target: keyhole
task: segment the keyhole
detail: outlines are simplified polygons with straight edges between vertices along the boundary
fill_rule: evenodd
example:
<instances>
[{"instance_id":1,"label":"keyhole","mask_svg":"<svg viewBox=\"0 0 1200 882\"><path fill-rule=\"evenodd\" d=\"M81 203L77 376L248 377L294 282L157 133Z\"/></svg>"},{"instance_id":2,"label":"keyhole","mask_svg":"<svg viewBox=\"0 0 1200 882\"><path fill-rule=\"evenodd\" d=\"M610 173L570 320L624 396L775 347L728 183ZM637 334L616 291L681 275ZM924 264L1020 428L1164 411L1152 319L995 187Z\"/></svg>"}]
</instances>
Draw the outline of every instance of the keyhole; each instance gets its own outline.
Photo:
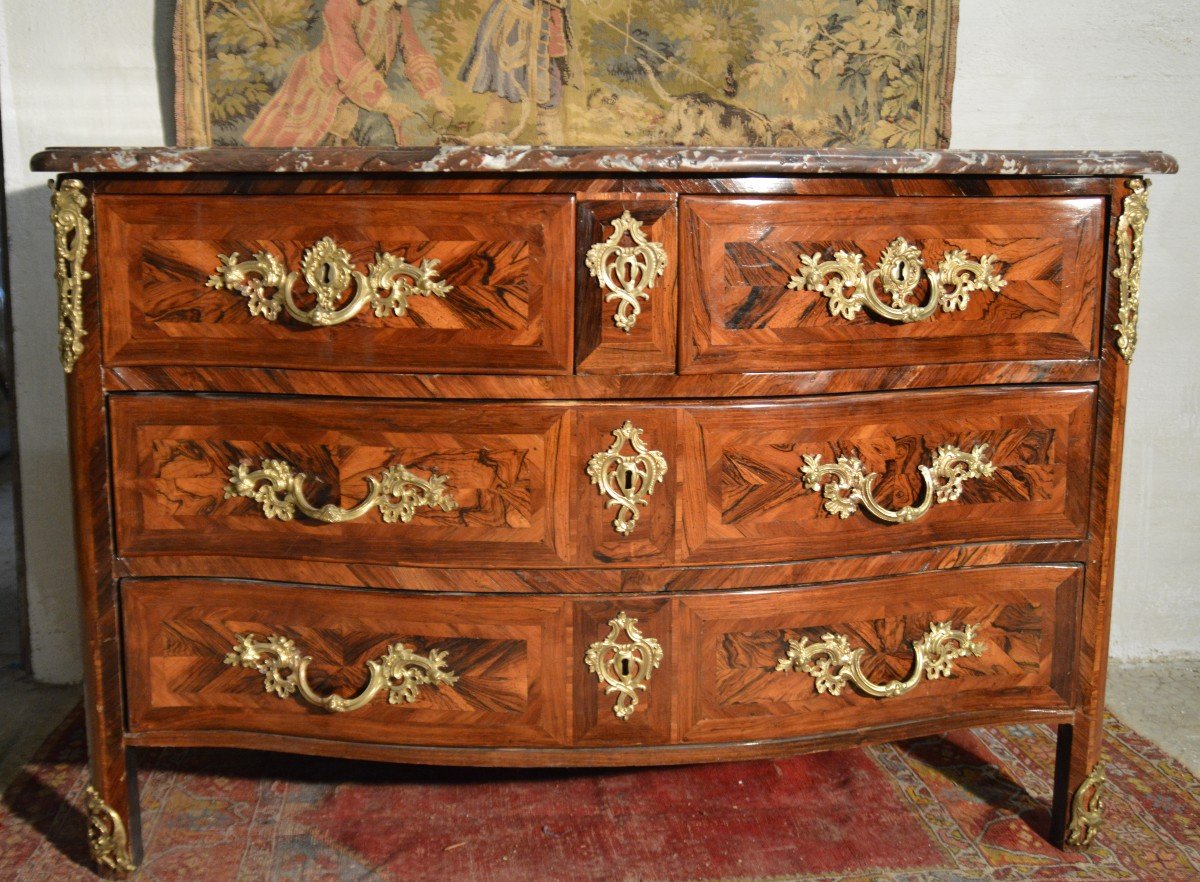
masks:
<instances>
[{"instance_id":1,"label":"keyhole","mask_svg":"<svg viewBox=\"0 0 1200 882\"><path fill-rule=\"evenodd\" d=\"M628 658L621 658L621 675L625 677L629 676L630 672L630 663Z\"/></svg>"},{"instance_id":2,"label":"keyhole","mask_svg":"<svg viewBox=\"0 0 1200 882\"><path fill-rule=\"evenodd\" d=\"M332 280L332 271L329 264L324 264L322 268L322 283L325 285L329 285Z\"/></svg>"},{"instance_id":3,"label":"keyhole","mask_svg":"<svg viewBox=\"0 0 1200 882\"><path fill-rule=\"evenodd\" d=\"M633 470L627 467L624 474L624 489L628 491L633 489L633 483L634 479Z\"/></svg>"},{"instance_id":4,"label":"keyhole","mask_svg":"<svg viewBox=\"0 0 1200 882\"><path fill-rule=\"evenodd\" d=\"M893 274L896 281L902 283L906 280L906 265L903 263L898 263L896 266Z\"/></svg>"}]
</instances>

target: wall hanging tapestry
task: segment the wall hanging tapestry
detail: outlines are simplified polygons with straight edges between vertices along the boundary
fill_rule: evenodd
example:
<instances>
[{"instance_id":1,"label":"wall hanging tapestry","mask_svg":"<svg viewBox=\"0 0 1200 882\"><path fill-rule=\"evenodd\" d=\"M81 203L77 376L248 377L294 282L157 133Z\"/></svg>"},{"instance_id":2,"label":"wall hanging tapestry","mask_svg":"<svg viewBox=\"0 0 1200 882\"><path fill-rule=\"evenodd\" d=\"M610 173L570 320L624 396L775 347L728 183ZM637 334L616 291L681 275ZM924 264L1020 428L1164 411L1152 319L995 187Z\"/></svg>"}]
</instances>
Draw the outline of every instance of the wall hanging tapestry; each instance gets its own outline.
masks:
<instances>
[{"instance_id":1,"label":"wall hanging tapestry","mask_svg":"<svg viewBox=\"0 0 1200 882\"><path fill-rule=\"evenodd\" d=\"M495 144L605 145L946 147L948 141L958 0L392 0L179 0L175 31L177 132L180 145L281 146Z\"/></svg>"}]
</instances>

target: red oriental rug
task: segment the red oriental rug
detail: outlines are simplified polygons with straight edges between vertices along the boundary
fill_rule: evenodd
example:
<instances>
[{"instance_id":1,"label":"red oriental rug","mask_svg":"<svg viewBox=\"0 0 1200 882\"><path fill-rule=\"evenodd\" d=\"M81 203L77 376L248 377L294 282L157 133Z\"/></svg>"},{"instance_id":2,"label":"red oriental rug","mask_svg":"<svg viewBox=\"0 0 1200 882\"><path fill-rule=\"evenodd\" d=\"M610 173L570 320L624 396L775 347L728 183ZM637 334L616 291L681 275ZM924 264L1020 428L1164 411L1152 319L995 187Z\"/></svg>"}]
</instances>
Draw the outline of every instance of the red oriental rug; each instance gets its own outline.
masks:
<instances>
[{"instance_id":1,"label":"red oriental rug","mask_svg":"<svg viewBox=\"0 0 1200 882\"><path fill-rule=\"evenodd\" d=\"M277 755L199 750L141 752L141 793L147 858L137 878L141 882L344 882L817 882L998 882L1002 880L1140 880L1164 882L1200 879L1200 782L1155 746L1110 717L1105 826L1090 852L1060 853L1045 842L1054 742L1049 728L1013 725L778 761L613 771L488 771L377 765ZM5 794L0 812L0 881L64 882L94 878L87 870L81 794L86 782L80 717L76 713L53 735Z\"/></svg>"}]
</instances>

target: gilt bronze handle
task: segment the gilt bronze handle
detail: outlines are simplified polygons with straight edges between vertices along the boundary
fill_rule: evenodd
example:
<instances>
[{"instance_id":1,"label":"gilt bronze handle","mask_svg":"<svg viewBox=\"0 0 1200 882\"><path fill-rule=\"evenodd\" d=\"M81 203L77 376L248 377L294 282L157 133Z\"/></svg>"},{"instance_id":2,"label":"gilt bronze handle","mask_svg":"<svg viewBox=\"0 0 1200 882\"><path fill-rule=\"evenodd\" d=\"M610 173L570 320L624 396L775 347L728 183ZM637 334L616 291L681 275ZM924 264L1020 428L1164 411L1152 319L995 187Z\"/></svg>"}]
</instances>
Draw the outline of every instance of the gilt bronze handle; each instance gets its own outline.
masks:
<instances>
[{"instance_id":1,"label":"gilt bronze handle","mask_svg":"<svg viewBox=\"0 0 1200 882\"><path fill-rule=\"evenodd\" d=\"M325 237L303 252L301 268L308 290L316 298L312 309L302 309L295 301L294 288L300 274L286 269L282 260L271 252L257 252L248 260L240 260L238 252L217 256L221 264L207 282L208 287L233 291L246 298L250 314L275 322L283 310L296 321L313 326L332 326L351 320L369 303L378 318L390 312L397 317L406 315L409 298L413 296L433 296L444 298L453 286L437 278L438 259L425 259L418 267L389 253L378 253L365 273L358 271L351 262L351 255L330 237ZM346 300L346 293L353 281L354 293Z\"/></svg>"},{"instance_id":2,"label":"gilt bronze handle","mask_svg":"<svg viewBox=\"0 0 1200 882\"><path fill-rule=\"evenodd\" d=\"M864 649L850 649L849 637L834 633L823 634L821 643L808 644L808 637L789 641L787 655L777 661L776 671L792 670L809 674L815 679L817 692L838 696L846 682L851 682L866 695L878 698L898 697L910 691L923 679L934 680L952 675L952 661L970 655L978 657L986 650L986 644L975 639L980 625L966 625L962 630L954 629L949 622L931 623L926 635L911 644L914 654L914 668L906 679L877 684L868 679L860 667Z\"/></svg>"},{"instance_id":3,"label":"gilt bronze handle","mask_svg":"<svg viewBox=\"0 0 1200 882\"><path fill-rule=\"evenodd\" d=\"M804 455L802 472L807 487L819 493L824 483L824 507L829 513L845 519L856 512L860 503L870 514L882 521L895 524L912 522L925 515L934 502L941 503L958 500L965 480L993 476L996 467L987 460L987 444L979 444L969 454L952 445L944 445L938 449L931 466L922 465L918 467L924 481L924 495L916 506L905 506L895 511L878 504L873 495L873 486L879 475L867 472L859 459L842 456L834 463L823 463L820 455Z\"/></svg>"},{"instance_id":4,"label":"gilt bronze handle","mask_svg":"<svg viewBox=\"0 0 1200 882\"><path fill-rule=\"evenodd\" d=\"M957 250L946 253L936 269L926 269L920 249L897 237L883 253L878 268L868 271L861 253L837 251L829 261L820 253L802 256L800 273L791 277L788 288L794 290L810 290L824 295L829 301L830 315L852 321L864 307L882 318L905 323L922 321L930 318L940 309L946 312L966 309L972 292L986 289L997 293L1007 283L995 266L995 255L985 255L975 262L966 251ZM928 277L930 292L928 301L924 305L910 302L923 275ZM882 301L877 288L890 297L891 303Z\"/></svg>"},{"instance_id":5,"label":"gilt bronze handle","mask_svg":"<svg viewBox=\"0 0 1200 882\"><path fill-rule=\"evenodd\" d=\"M303 486L309 476L283 460L263 459L259 469L253 471L245 462L229 466L231 474L224 493L226 499L237 497L251 498L260 504L265 518L291 521L297 512L315 520L331 523L341 523L358 519L377 507L386 523L411 522L418 507L435 507L448 512L458 507L445 488L450 476L435 474L426 479L419 478L402 465L389 466L378 478L370 475L367 479L369 494L358 504L348 509L329 504L318 507L308 502Z\"/></svg>"},{"instance_id":6,"label":"gilt bronze handle","mask_svg":"<svg viewBox=\"0 0 1200 882\"><path fill-rule=\"evenodd\" d=\"M297 695L309 704L334 713L355 711L369 705L381 691L387 688L389 704L412 703L419 695L421 686L453 685L459 677L446 667L446 652L432 649L428 656L421 656L400 643L392 644L382 657L365 662L369 673L368 685L352 699L334 695L323 696L316 693L307 682L307 670L312 657L303 655L292 640L278 635L271 635L265 641L252 634L237 635L232 651L224 658L225 664L256 670L264 676L264 690L282 699Z\"/></svg>"}]
</instances>

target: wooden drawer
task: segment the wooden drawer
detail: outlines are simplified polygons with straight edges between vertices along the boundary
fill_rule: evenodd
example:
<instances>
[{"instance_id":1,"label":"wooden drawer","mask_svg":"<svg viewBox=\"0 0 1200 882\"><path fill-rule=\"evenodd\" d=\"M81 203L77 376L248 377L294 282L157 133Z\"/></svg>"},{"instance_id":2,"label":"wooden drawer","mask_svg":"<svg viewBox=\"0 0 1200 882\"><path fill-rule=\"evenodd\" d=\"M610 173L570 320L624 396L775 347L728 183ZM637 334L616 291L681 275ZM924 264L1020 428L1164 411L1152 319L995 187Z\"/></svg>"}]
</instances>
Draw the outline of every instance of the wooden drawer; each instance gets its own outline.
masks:
<instances>
[{"instance_id":1,"label":"wooden drawer","mask_svg":"<svg viewBox=\"0 0 1200 882\"><path fill-rule=\"evenodd\" d=\"M1076 613L1082 581L1082 566L1016 566L938 572L811 588L679 597L674 623L676 644L681 647L676 671L681 742L725 742L789 738L983 712L1071 707ZM866 690L851 675L844 649L857 654ZM968 624L981 651L960 655ZM925 641L925 664L918 669L914 647ZM868 689L893 684L891 696L871 695Z\"/></svg>"},{"instance_id":2,"label":"wooden drawer","mask_svg":"<svg viewBox=\"0 0 1200 882\"><path fill-rule=\"evenodd\" d=\"M177 730L256 732L351 742L423 746L587 749L774 740L997 711L1061 710L1069 706L1081 566L1000 567L938 572L840 584L677 596L427 596L390 592L196 580L125 580L121 586L130 728L137 733ZM829 656L840 634L849 653L861 649L858 681ZM804 664L829 676L823 692ZM925 658L918 668L913 645L921 643Z\"/></svg>"},{"instance_id":3,"label":"wooden drawer","mask_svg":"<svg viewBox=\"0 0 1200 882\"><path fill-rule=\"evenodd\" d=\"M689 407L683 410L677 473L683 560L687 563L747 563L886 552L937 545L1013 540L1080 538L1086 536L1095 393L1091 387L996 387L985 389L838 396L800 401Z\"/></svg>"},{"instance_id":4,"label":"wooden drawer","mask_svg":"<svg viewBox=\"0 0 1200 882\"><path fill-rule=\"evenodd\" d=\"M1096 355L1102 278L1104 202L1096 198L800 198L744 199L687 196L681 200L682 267L681 272L681 369L684 373L811 370L938 363L1087 358ZM988 275L1005 284L957 292L951 276L978 282L985 276L953 261L942 268L948 255L961 251L968 262L995 257ZM896 255L908 245L923 263L895 264L884 256L899 238ZM870 289L881 308L857 300ZM832 264L840 251L845 253L840 279ZM900 305L917 307L905 317L892 299L899 292ZM939 272L941 285L933 286L927 271ZM803 262L817 254L810 276ZM877 279L862 278L879 268Z\"/></svg>"},{"instance_id":5,"label":"wooden drawer","mask_svg":"<svg viewBox=\"0 0 1200 882\"><path fill-rule=\"evenodd\" d=\"M960 543L1085 537L1094 399L1091 387L1010 387L953 391L909 392L734 404L406 403L184 396L116 397L111 402L118 551L129 560L145 555L242 556L283 560L281 577L304 580L304 560L448 567L658 566L773 562L876 553ZM642 472L622 488L622 462ZM231 575L209 565L188 574ZM657 453L667 471L645 472Z\"/></svg>"},{"instance_id":6,"label":"wooden drawer","mask_svg":"<svg viewBox=\"0 0 1200 882\"><path fill-rule=\"evenodd\" d=\"M567 741L569 688L563 642L570 626L569 603L558 597L426 597L379 592L188 580L156 581L125 580L121 588L130 730L236 730L373 743L460 746L556 746ZM351 700L338 710L325 706L329 695Z\"/></svg>"},{"instance_id":7,"label":"wooden drawer","mask_svg":"<svg viewBox=\"0 0 1200 882\"><path fill-rule=\"evenodd\" d=\"M113 365L221 365L336 370L554 374L571 372L574 255L573 200L570 196L183 196L99 195L95 201L106 362ZM272 282L262 268L249 269L258 254L278 261L279 277ZM293 274L292 311L277 298L288 272ZM316 315L319 290L336 310ZM235 255L241 276L221 257ZM386 279L380 273L388 267L403 267ZM425 278L420 275L425 261L433 261ZM213 277L221 287L205 285Z\"/></svg>"},{"instance_id":8,"label":"wooden drawer","mask_svg":"<svg viewBox=\"0 0 1200 882\"><path fill-rule=\"evenodd\" d=\"M567 517L554 509L568 458L557 455L566 430L567 407L512 404L467 405L439 402L409 404L189 396L116 397L111 401L117 541L121 555L184 554L286 559L293 579L305 560L449 566L561 565L567 552Z\"/></svg>"}]
</instances>

